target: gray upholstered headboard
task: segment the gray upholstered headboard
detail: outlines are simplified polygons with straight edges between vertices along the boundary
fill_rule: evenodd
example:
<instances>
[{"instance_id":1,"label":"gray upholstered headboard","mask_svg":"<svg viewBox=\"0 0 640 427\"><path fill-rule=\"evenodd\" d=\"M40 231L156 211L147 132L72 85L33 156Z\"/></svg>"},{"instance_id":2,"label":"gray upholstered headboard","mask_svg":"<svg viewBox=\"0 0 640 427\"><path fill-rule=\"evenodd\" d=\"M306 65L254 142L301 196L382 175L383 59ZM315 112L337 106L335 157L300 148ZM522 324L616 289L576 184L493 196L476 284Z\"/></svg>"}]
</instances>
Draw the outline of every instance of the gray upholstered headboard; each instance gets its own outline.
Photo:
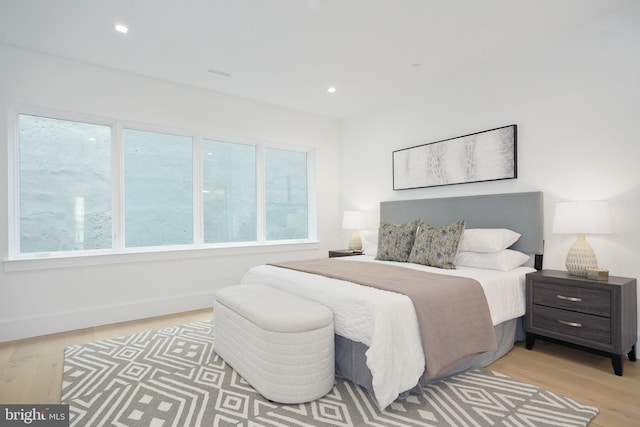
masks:
<instances>
[{"instance_id":1,"label":"gray upholstered headboard","mask_svg":"<svg viewBox=\"0 0 640 427\"><path fill-rule=\"evenodd\" d=\"M398 224L417 219L424 220L436 226L444 225L454 221L466 220L466 228L508 228L521 234L520 239L510 248L529 254L536 254L541 255L543 251L543 192L525 192L523 193L513 193L457 197L392 201L380 202L380 223L393 223Z\"/></svg>"}]
</instances>

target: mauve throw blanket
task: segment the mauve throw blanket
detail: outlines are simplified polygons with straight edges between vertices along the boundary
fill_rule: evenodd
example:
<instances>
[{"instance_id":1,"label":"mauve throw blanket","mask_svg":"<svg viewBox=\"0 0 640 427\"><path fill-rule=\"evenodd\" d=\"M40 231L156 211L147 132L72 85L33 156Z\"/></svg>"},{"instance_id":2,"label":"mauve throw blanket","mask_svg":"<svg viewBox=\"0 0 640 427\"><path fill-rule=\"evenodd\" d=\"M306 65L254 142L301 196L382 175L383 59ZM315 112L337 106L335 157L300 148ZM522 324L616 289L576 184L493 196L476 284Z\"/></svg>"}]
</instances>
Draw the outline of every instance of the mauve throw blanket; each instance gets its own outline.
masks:
<instances>
[{"instance_id":1,"label":"mauve throw blanket","mask_svg":"<svg viewBox=\"0 0 640 427\"><path fill-rule=\"evenodd\" d=\"M277 263L271 265L347 281L384 290L405 294L412 300L418 319L425 359L425 378L432 378L442 375L457 365L482 352L497 350L497 341L486 298L479 282L469 278L437 274L386 264L353 261L347 262L334 259L315 259Z\"/></svg>"}]
</instances>

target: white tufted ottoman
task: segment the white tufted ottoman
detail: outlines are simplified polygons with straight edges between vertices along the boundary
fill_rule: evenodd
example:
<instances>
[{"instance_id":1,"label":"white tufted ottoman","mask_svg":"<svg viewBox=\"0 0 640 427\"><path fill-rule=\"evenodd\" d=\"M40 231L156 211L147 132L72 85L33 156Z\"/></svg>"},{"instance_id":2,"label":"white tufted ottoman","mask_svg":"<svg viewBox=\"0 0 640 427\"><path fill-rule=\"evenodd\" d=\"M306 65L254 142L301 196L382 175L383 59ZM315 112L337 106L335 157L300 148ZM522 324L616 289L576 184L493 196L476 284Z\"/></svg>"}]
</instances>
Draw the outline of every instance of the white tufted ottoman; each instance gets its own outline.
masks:
<instances>
[{"instance_id":1,"label":"white tufted ottoman","mask_svg":"<svg viewBox=\"0 0 640 427\"><path fill-rule=\"evenodd\" d=\"M330 391L334 384L334 341L333 312L327 307L268 286L256 285L239 285L225 288L217 292L214 304L214 329L215 351L220 356L262 395L271 401L283 403L301 403L318 399Z\"/></svg>"}]
</instances>

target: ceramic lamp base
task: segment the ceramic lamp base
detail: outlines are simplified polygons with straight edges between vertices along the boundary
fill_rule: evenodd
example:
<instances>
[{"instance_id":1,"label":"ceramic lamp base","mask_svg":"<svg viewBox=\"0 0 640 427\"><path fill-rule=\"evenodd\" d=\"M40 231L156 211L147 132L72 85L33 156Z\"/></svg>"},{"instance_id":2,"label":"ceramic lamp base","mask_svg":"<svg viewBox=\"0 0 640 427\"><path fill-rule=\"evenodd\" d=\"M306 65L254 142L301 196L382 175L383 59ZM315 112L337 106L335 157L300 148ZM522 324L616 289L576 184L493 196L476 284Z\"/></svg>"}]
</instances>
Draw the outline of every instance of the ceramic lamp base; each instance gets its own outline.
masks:
<instances>
[{"instance_id":1,"label":"ceramic lamp base","mask_svg":"<svg viewBox=\"0 0 640 427\"><path fill-rule=\"evenodd\" d=\"M348 249L352 251L360 251L362 248L362 242L359 234L357 231L353 231L350 238L348 246Z\"/></svg>"},{"instance_id":2,"label":"ceramic lamp base","mask_svg":"<svg viewBox=\"0 0 640 427\"><path fill-rule=\"evenodd\" d=\"M598 265L595 253L587 241L584 234L579 234L577 240L570 249L567 255L566 264L567 271L572 275L586 277L588 269L597 269Z\"/></svg>"}]
</instances>

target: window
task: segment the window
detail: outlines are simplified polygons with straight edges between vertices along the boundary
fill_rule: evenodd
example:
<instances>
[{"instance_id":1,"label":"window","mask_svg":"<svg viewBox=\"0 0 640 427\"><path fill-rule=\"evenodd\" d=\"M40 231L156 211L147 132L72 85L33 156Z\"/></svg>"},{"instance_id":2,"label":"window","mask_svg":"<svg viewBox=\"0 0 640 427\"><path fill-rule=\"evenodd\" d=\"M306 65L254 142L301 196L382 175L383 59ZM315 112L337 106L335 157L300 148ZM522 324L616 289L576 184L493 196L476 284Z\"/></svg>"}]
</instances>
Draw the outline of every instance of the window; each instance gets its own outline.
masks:
<instances>
[{"instance_id":1,"label":"window","mask_svg":"<svg viewBox=\"0 0 640 427\"><path fill-rule=\"evenodd\" d=\"M21 253L29 253L112 248L111 160L111 128L106 126L20 114L18 122L19 146L19 243Z\"/></svg>"},{"instance_id":2,"label":"window","mask_svg":"<svg viewBox=\"0 0 640 427\"><path fill-rule=\"evenodd\" d=\"M239 143L126 127L110 119L69 120L67 115L31 114L26 111L16 113L16 135L9 147L15 161L11 166L10 257L34 258L58 253L65 256L95 253L139 252L145 248L168 249L178 246L195 248L263 244L281 241L304 241L315 236L315 227L310 229L310 206L313 206L309 178L314 159L309 151L271 147L263 144Z\"/></svg>"},{"instance_id":3,"label":"window","mask_svg":"<svg viewBox=\"0 0 640 427\"><path fill-rule=\"evenodd\" d=\"M134 247L176 245L193 243L193 163L192 138L188 137L129 129L124 129L124 181L125 247Z\"/></svg>"},{"instance_id":4,"label":"window","mask_svg":"<svg viewBox=\"0 0 640 427\"><path fill-rule=\"evenodd\" d=\"M265 152L266 198L266 228L267 240L296 239L305 239L308 235L308 210L307 173L307 153L267 148Z\"/></svg>"},{"instance_id":5,"label":"window","mask_svg":"<svg viewBox=\"0 0 640 427\"><path fill-rule=\"evenodd\" d=\"M204 243L240 242L257 241L256 147L251 145L203 140L203 199L204 221Z\"/></svg>"}]
</instances>

